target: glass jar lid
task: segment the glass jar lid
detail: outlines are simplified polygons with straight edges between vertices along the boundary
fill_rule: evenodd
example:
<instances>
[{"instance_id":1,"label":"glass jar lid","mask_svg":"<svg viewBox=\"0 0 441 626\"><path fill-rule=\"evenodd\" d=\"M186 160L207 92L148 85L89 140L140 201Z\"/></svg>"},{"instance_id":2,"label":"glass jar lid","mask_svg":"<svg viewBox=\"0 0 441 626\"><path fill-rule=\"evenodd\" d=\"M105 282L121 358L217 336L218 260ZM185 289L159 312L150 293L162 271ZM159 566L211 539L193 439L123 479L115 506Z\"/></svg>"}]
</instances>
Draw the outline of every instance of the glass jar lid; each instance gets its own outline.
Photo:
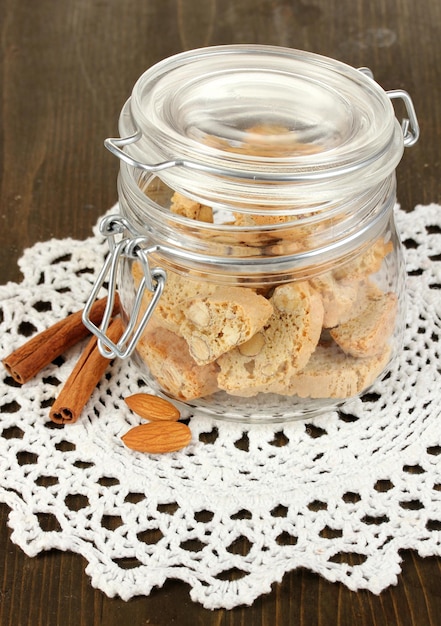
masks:
<instances>
[{"instance_id":1,"label":"glass jar lid","mask_svg":"<svg viewBox=\"0 0 441 626\"><path fill-rule=\"evenodd\" d=\"M325 201L329 198L356 192L386 178L393 172L401 158L404 146L403 133L388 95L370 76L341 62L308 52L269 46L231 45L192 50L165 59L148 70L137 81L120 117L120 133L126 139L124 153L136 165L157 172L169 186L187 195L217 204L238 204L291 205L297 202Z\"/></svg>"}]
</instances>

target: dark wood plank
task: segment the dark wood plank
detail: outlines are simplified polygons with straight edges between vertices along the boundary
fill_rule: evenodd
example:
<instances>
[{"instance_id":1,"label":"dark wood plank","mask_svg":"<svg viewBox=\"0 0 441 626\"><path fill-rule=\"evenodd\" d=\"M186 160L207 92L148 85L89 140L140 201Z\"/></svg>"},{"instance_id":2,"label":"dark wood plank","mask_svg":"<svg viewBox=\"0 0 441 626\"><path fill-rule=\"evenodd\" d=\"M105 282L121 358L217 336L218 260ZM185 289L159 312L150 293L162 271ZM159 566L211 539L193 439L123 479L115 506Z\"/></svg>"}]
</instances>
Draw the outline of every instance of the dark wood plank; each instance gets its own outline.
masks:
<instances>
[{"instance_id":1,"label":"dark wood plank","mask_svg":"<svg viewBox=\"0 0 441 626\"><path fill-rule=\"evenodd\" d=\"M139 75L154 62L184 49L213 44L254 42L302 48L335 57L356 66L369 66L385 89L404 88L412 94L423 132L419 144L407 152L398 170L398 198L404 208L440 200L441 66L440 62L441 4L438 0L191 0L124 0L74 0L67 2L20 0L0 0L0 81L0 277L2 282L21 278L16 263L24 248L47 238L86 238L100 215L116 201L117 161L103 147L103 139L116 133L119 110ZM297 624L304 626L437 626L440 622L440 558L421 559L411 552L403 553L403 572L396 587L385 590L379 597L367 592L352 593L342 585L329 583L306 570L292 572L268 595L260 598L250 607L208 612L190 601L186 585L171 580L160 590L126 603L118 599L110 599L92 588L84 571L86 564L80 556L51 552L29 560L11 541L6 522L8 507L0 505L0 623L4 626L113 626L119 624L162 626L178 623L184 626L256 626Z\"/></svg>"}]
</instances>

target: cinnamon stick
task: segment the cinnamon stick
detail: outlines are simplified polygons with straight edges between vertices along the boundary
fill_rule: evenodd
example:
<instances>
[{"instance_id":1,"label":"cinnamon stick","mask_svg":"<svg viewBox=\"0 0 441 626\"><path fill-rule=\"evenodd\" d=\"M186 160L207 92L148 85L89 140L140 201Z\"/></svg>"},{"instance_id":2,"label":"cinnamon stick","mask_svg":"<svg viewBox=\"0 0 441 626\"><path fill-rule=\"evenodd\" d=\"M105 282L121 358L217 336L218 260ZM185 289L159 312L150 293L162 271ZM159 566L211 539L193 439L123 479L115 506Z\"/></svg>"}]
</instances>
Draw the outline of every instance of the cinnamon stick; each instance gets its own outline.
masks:
<instances>
[{"instance_id":1,"label":"cinnamon stick","mask_svg":"<svg viewBox=\"0 0 441 626\"><path fill-rule=\"evenodd\" d=\"M56 323L52 326L36 335L24 344L2 360L3 365L16 382L24 384L61 354L87 336L89 332L82 322L82 310L79 310ZM90 318L94 324L100 324L104 313L107 298L102 298L94 303L91 309ZM116 315L119 311L119 299L116 298L112 315Z\"/></svg>"},{"instance_id":2,"label":"cinnamon stick","mask_svg":"<svg viewBox=\"0 0 441 626\"><path fill-rule=\"evenodd\" d=\"M59 424L73 423L77 421L84 407L105 371L109 363L109 359L102 356L98 349L97 338L93 337L88 343L50 410L50 419ZM106 333L109 339L114 342L121 336L123 329L121 319L117 318L111 322Z\"/></svg>"}]
</instances>

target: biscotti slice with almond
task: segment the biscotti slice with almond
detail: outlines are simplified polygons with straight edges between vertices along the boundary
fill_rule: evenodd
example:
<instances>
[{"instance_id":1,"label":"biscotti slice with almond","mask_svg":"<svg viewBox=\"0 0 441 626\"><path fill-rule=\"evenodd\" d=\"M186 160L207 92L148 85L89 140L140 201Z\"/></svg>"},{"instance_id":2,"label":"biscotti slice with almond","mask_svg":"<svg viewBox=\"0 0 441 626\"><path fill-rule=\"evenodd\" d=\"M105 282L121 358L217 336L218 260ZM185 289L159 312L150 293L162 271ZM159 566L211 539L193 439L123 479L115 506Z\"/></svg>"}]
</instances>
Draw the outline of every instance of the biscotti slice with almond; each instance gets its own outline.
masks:
<instances>
[{"instance_id":1,"label":"biscotti slice with almond","mask_svg":"<svg viewBox=\"0 0 441 626\"><path fill-rule=\"evenodd\" d=\"M357 395L371 386L387 365L390 355L390 347L384 346L382 352L374 356L365 358L358 358L347 355L333 342L318 346L303 370L292 377L284 386L280 386L273 390L286 395L296 395L301 398L324 399L346 399Z\"/></svg>"},{"instance_id":2,"label":"biscotti slice with almond","mask_svg":"<svg viewBox=\"0 0 441 626\"><path fill-rule=\"evenodd\" d=\"M382 352L394 329L397 311L397 297L393 292L384 293L373 292L367 296L364 308L354 317L348 321L330 330L330 335L345 353L355 357L370 357Z\"/></svg>"},{"instance_id":3,"label":"biscotti slice with almond","mask_svg":"<svg viewBox=\"0 0 441 626\"><path fill-rule=\"evenodd\" d=\"M218 380L219 387L230 394L245 397L250 397L260 392L268 392L270 387L276 383L280 383L305 366L316 347L321 333L323 318L323 306L320 296L312 288L305 281L278 286L270 300L274 310L272 315L262 329L247 342L231 350L217 359L220 369Z\"/></svg>"},{"instance_id":4,"label":"biscotti slice with almond","mask_svg":"<svg viewBox=\"0 0 441 626\"><path fill-rule=\"evenodd\" d=\"M217 382L218 366L214 363L202 366L196 364L189 353L188 347L184 339L163 327L149 324L148 331L141 336L136 349L140 358L146 363L152 375L163 389L174 397L185 401L209 395L217 391Z\"/></svg>"},{"instance_id":5,"label":"biscotti slice with almond","mask_svg":"<svg viewBox=\"0 0 441 626\"><path fill-rule=\"evenodd\" d=\"M393 242L390 240L387 241L381 237L373 243L370 247L361 254L357 256L352 260L333 270L334 277L338 280L344 279L349 280L363 279L379 271L384 259L393 249Z\"/></svg>"},{"instance_id":6,"label":"biscotti slice with almond","mask_svg":"<svg viewBox=\"0 0 441 626\"><path fill-rule=\"evenodd\" d=\"M197 296L186 300L183 312L185 319L179 329L179 333L187 342L190 353L198 365L206 364L216 360L219 356L250 339L256 332L260 330L270 317L273 311L271 303L264 297L248 288L221 286L209 296Z\"/></svg>"},{"instance_id":7,"label":"biscotti slice with almond","mask_svg":"<svg viewBox=\"0 0 441 626\"><path fill-rule=\"evenodd\" d=\"M190 298L200 294L207 295L215 291L217 286L207 281L199 281L195 279L187 273L184 277L178 273L168 269L165 287L156 307L153 316L156 322L173 332L178 332L181 324L184 320L185 301ZM136 289L144 275L141 265L137 260L132 264L132 273ZM142 302L142 312L147 308L153 296L152 292L146 289L143 295Z\"/></svg>"}]
</instances>

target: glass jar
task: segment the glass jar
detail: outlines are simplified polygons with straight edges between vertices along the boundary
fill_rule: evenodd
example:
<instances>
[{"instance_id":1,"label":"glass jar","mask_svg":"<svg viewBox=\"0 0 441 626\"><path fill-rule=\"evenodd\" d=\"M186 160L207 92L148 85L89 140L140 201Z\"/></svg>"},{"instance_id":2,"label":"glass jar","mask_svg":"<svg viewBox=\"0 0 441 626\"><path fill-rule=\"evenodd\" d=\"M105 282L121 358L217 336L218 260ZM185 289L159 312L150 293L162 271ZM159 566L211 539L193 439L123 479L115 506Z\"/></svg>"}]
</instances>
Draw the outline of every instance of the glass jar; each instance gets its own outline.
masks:
<instances>
[{"instance_id":1,"label":"glass jar","mask_svg":"<svg viewBox=\"0 0 441 626\"><path fill-rule=\"evenodd\" d=\"M239 421L281 421L307 417L334 408L365 391L385 372L401 347L405 310L405 284L402 251L394 224L395 170L405 147L415 144L419 132L413 105L406 91L384 92L368 72L316 54L278 47L231 45L189 51L166 59L144 72L119 116L120 139L106 139L106 146L122 160L118 182L120 214L104 218L100 227L109 240L111 251L85 308L84 322L99 338L100 351L110 358L133 356L156 393L169 397L184 411ZM114 344L105 336L117 284L126 329L120 341ZM105 281L109 282L109 308L99 329L87 319L91 305ZM398 123L391 99L402 99L409 117Z\"/></svg>"}]
</instances>

